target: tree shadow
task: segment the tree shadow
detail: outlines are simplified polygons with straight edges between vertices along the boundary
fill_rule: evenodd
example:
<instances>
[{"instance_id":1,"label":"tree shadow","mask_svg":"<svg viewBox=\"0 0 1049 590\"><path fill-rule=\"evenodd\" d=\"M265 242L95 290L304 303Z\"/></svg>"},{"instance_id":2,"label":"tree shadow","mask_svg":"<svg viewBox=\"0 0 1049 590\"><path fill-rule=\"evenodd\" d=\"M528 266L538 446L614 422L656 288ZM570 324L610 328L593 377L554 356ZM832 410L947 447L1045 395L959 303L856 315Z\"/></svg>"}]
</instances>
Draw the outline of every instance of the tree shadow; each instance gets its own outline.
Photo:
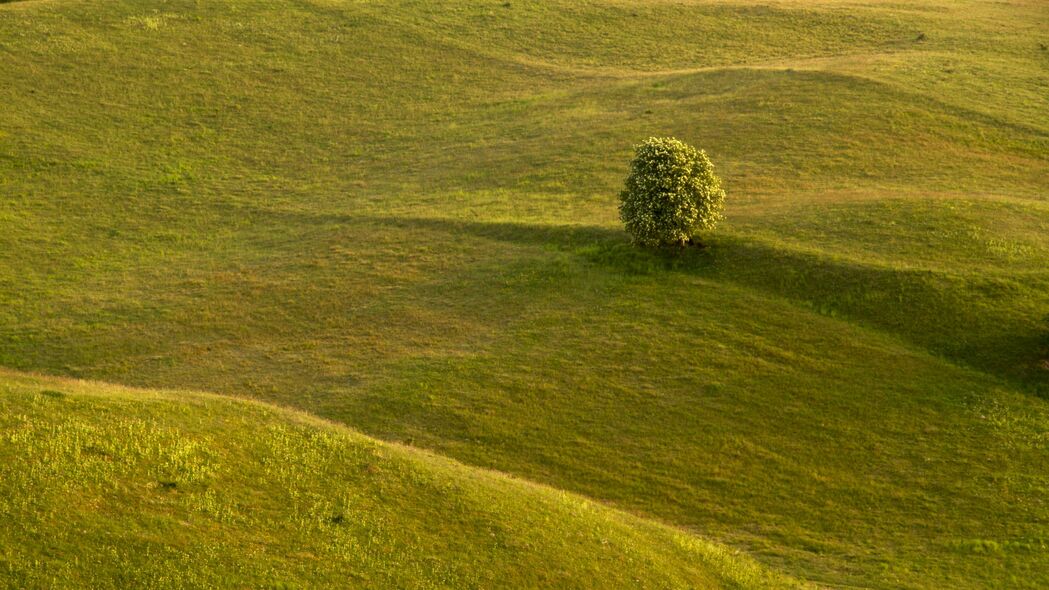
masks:
<instances>
[{"instance_id":1,"label":"tree shadow","mask_svg":"<svg viewBox=\"0 0 1049 590\"><path fill-rule=\"evenodd\" d=\"M394 229L413 240L433 239L438 234L493 241L551 252L551 264L563 264L565 259L624 276L688 274L741 287L791 302L810 311L881 331L953 363L1005 379L1011 386L1049 398L1049 381L1046 366L1046 328L1037 293L1049 293L1049 272L1018 276L951 273L903 266L898 267L841 258L816 250L803 250L733 232L730 228L713 234L703 247L653 249L634 247L622 229L604 226L468 220L449 218L323 214L271 210L272 214L297 223Z\"/></svg>"},{"instance_id":2,"label":"tree shadow","mask_svg":"<svg viewBox=\"0 0 1049 590\"><path fill-rule=\"evenodd\" d=\"M951 274L916 268L899 268L841 259L823 253L797 250L726 232L713 235L704 247L640 248L631 244L624 230L587 225L555 225L428 218L382 217L368 220L408 231L425 230L543 248L570 254L583 263L598 266L609 272L631 275L686 273L741 286L790 301L817 313L858 323L893 335L950 361L1004 378L1021 388L1049 398L1043 358L1045 331L1040 317L1030 317L1022 303L1032 285L1018 283L1016 278ZM1049 276L1032 276L1031 281L1049 283Z\"/></svg>"}]
</instances>

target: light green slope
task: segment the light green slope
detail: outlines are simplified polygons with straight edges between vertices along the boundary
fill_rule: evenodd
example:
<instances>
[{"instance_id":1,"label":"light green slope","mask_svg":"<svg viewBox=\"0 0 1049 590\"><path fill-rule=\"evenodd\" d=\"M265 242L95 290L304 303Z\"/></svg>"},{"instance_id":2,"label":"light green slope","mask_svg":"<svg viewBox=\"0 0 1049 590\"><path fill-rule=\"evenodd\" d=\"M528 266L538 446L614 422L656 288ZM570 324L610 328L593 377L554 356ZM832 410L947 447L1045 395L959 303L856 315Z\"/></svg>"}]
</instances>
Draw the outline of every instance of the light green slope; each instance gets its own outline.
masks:
<instances>
[{"instance_id":1,"label":"light green slope","mask_svg":"<svg viewBox=\"0 0 1049 590\"><path fill-rule=\"evenodd\" d=\"M262 398L337 420L375 437L423 445L459 460L544 482L711 535L797 577L834 585L885 588L1040 588L1049 585L1047 418L1049 278L1049 49L1049 14L1040 2L775 2L761 3L614 1L408 2L27 1L0 7L0 366L146 386L213 390ZM729 191L729 218L705 251L668 259L630 249L614 214L632 143L654 134L673 134L709 150Z\"/></svg>"},{"instance_id":2,"label":"light green slope","mask_svg":"<svg viewBox=\"0 0 1049 590\"><path fill-rule=\"evenodd\" d=\"M275 407L204 394L125 389L98 383L43 378L0 372L0 586L15 588L551 588L786 588L798 585L761 568L743 556L709 542L596 505L580 497L465 466L415 450L385 444L340 427Z\"/></svg>"}]
</instances>

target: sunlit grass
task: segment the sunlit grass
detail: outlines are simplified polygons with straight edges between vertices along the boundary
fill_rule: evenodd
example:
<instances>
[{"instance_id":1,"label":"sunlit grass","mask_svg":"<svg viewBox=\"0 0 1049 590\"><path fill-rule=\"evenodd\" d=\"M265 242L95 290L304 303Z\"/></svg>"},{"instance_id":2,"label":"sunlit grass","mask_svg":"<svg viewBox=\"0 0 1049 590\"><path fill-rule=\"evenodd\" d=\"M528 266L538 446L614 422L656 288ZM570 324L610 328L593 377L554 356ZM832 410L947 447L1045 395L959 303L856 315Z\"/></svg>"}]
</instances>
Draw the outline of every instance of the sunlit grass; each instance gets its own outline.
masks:
<instances>
[{"instance_id":1,"label":"sunlit grass","mask_svg":"<svg viewBox=\"0 0 1049 590\"><path fill-rule=\"evenodd\" d=\"M1046 13L1038 3L925 2L909 4L774 1L765 6L696 2L270 2L87 2L26 0L0 7L0 229L0 366L147 386L203 389L276 401L362 430L589 496L727 542L792 575L829 584L884 588L1047 586L1045 449L1049 294L1049 250ZM106 439L119 427L141 434L140 450L115 440L98 447L124 456L141 487L152 481L162 509L222 522L246 518L236 501L180 480L187 468L213 479L240 459L222 457L219 425L182 448L183 426L157 427L130 409L61 430L63 397L40 395L33 441L66 445L53 470L38 452L27 453L41 486L78 460L103 485L115 468L73 441ZM615 206L634 142L651 135L675 135L708 151L726 182L729 218L705 249L677 256L633 250L617 222ZM281 456L281 435L306 446L306 433L267 430L250 411L229 432L260 432L253 456ZM271 518L323 528L323 513L307 503ZM123 552L100 513L85 543ZM251 555L251 544L195 554L203 563ZM256 472L274 482L305 477L277 460ZM167 552L151 576L190 571L184 558ZM424 567L403 554L382 575ZM590 558L580 557L564 575L581 576ZM309 463L312 451L298 447L287 461ZM245 579L271 581L263 563ZM437 562L457 552L435 544ZM178 551L156 538L155 551Z\"/></svg>"},{"instance_id":2,"label":"sunlit grass","mask_svg":"<svg viewBox=\"0 0 1049 590\"><path fill-rule=\"evenodd\" d=\"M486 588L495 584L516 587L786 588L796 584L723 547L601 507L582 498L466 467L416 451L385 445L347 430L275 408L197 394L125 390L98 384L40 379L4 373L0 381L0 581L15 588L237 587Z\"/></svg>"}]
</instances>

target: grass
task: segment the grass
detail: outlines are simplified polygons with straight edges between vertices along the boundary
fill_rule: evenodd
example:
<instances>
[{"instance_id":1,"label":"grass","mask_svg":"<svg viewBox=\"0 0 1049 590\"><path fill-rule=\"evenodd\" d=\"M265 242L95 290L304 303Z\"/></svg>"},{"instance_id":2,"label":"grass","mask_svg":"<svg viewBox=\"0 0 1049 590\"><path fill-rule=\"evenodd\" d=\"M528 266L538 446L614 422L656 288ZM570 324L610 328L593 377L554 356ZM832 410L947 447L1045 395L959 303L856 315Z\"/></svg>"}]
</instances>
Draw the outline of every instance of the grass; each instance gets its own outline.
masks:
<instances>
[{"instance_id":1,"label":"grass","mask_svg":"<svg viewBox=\"0 0 1049 590\"><path fill-rule=\"evenodd\" d=\"M777 588L800 587L795 582L763 569L742 555L698 538L596 505L584 498L458 464L427 453L386 444L314 418L265 405L198 393L132 390L96 383L46 379L5 372L0 378L0 458L0 523L0 580L10 587L171 588L231 587L484 588L498 584L516 587Z\"/></svg>"},{"instance_id":2,"label":"grass","mask_svg":"<svg viewBox=\"0 0 1049 590\"><path fill-rule=\"evenodd\" d=\"M828 585L885 588L998 587L1037 588L1049 584L1045 443L1049 230L1049 54L1040 48L1049 18L1037 2L800 3L526 2L240 2L96 3L27 0L0 8L0 50L6 57L0 96L0 366L149 387L211 390L280 403L360 430L553 486L729 544L794 577ZM655 134L673 134L708 150L729 190L728 221L704 251L669 257L630 249L614 215L632 143Z\"/></svg>"}]
</instances>

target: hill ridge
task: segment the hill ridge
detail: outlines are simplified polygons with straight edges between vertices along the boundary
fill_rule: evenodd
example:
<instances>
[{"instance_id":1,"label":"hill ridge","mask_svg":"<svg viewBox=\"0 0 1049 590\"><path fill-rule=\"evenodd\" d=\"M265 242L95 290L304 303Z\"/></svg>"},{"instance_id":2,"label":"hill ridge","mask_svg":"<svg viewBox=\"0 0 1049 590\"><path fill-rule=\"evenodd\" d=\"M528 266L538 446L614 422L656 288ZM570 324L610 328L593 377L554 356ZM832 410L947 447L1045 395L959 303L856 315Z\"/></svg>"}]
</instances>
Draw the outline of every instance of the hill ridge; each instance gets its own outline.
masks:
<instances>
[{"instance_id":1,"label":"hill ridge","mask_svg":"<svg viewBox=\"0 0 1049 590\"><path fill-rule=\"evenodd\" d=\"M484 580L462 566L504 545L512 548L513 561L498 566L517 581L490 579L501 587L543 587L557 579L559 587L607 587L608 575L521 571L539 548L533 532L506 519L510 515L474 503L467 490L475 486L496 505L516 506L522 519L530 519L537 506L546 511L541 521L551 544L570 540L585 547L595 543L568 529L560 542L558 518L583 520L593 531L597 545L634 564L634 570L620 572L641 587L800 588L804 585L759 566L747 557L678 528L611 508L583 496L493 470L467 465L430 451L382 441L303 411L209 392L134 388L95 381L37 375L0 368L0 488L8 492L0 506L0 522L21 519L0 528L0 579L35 587L49 576L52 583L103 588L119 583L162 584L169 588L279 581L280 573L219 563L201 549L248 526L265 536L262 562L271 563L276 556L265 544L288 548L286 584L310 570L326 570L309 564L326 545L308 542L308 548L282 542L284 537L297 538L296 527L351 551L329 555L341 568L325 575L357 587L382 587L396 579L406 587L476 586ZM433 529L459 522L494 519L504 528L490 546L478 543L472 556L447 553L430 565L411 556L410 539L388 529L398 510L406 510L420 537L429 538ZM104 537L93 537L90 531L56 533L55 527L83 526L95 511L108 516L110 530L117 521L129 529L112 535L124 539L120 554L90 560L104 568L93 571L76 564L109 546ZM141 543L163 559L182 559L183 577L163 576L123 552ZM234 481L253 481L256 488L286 499L277 521L258 517L274 509L234 486ZM252 428L268 453L256 458L237 423L214 428L244 414L260 423ZM357 557L368 534L379 535L392 554L379 563ZM301 477L327 478L329 472L350 475L332 489L307 487L286 497L280 488L298 489ZM15 540L53 534L45 554L19 550ZM180 519L187 532L153 539L171 517ZM432 500L436 506L406 505L398 480L406 492ZM360 478L379 477L381 494L372 500ZM245 446L234 465L222 465L227 445ZM366 530L354 533L339 532L345 519L358 519ZM257 472L258 479L243 480L227 470ZM646 560L662 558L668 571L658 572ZM77 500L55 505L54 490ZM464 501L453 518L440 512ZM584 572L605 558L594 554L595 563L579 565ZM341 494L357 497L349 504L339 500ZM380 475L389 469L398 475L385 480ZM143 520L153 520L147 529L137 530ZM90 508L80 508L83 498L91 498ZM268 536L275 526L283 537ZM58 545L62 565L54 564ZM383 509L386 500L400 506ZM98 421L109 414L111 424ZM103 412L92 417L96 404Z\"/></svg>"}]
</instances>

